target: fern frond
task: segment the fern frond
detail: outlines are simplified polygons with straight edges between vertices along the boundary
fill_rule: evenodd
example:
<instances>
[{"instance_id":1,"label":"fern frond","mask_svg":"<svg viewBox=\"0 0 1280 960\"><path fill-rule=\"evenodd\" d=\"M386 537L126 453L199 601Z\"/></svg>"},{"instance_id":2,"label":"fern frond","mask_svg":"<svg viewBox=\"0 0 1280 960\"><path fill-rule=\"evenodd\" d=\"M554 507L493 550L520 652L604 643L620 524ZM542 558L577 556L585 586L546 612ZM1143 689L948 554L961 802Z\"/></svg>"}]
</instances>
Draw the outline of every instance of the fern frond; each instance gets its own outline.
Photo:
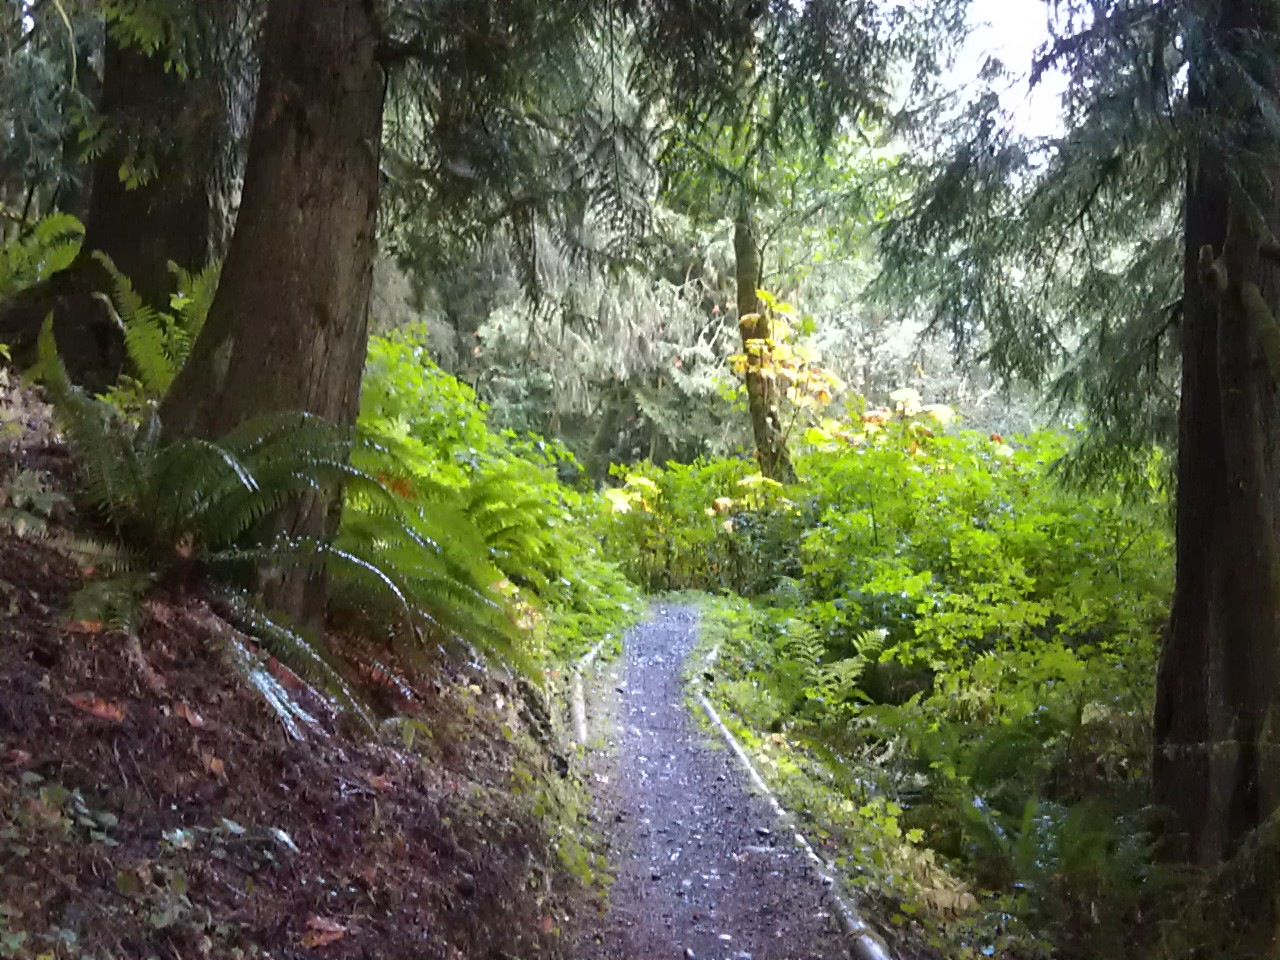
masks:
<instances>
[{"instance_id":1,"label":"fern frond","mask_svg":"<svg viewBox=\"0 0 1280 960\"><path fill-rule=\"evenodd\" d=\"M0 246L0 300L5 300L26 289L69 267L80 252L85 229L78 219L66 213L54 213L40 220L25 237Z\"/></svg>"},{"instance_id":2,"label":"fern frond","mask_svg":"<svg viewBox=\"0 0 1280 960\"><path fill-rule=\"evenodd\" d=\"M176 375L178 366L168 352L171 335L172 320L144 301L134 288L131 281L116 266L110 257L102 251L95 251L91 254L111 279L111 301L124 336L127 353L138 382L149 395L159 397L166 392Z\"/></svg>"},{"instance_id":3,"label":"fern frond","mask_svg":"<svg viewBox=\"0 0 1280 960\"><path fill-rule=\"evenodd\" d=\"M90 576L104 574L109 577L136 573L150 570L151 565L148 556L120 543L108 543L89 538L72 536L59 536L54 541L59 550L71 558L83 569L90 571Z\"/></svg>"},{"instance_id":4,"label":"fern frond","mask_svg":"<svg viewBox=\"0 0 1280 960\"><path fill-rule=\"evenodd\" d=\"M373 603L416 627L425 625L436 637L461 639L525 671L534 671L517 644L519 632L493 587L512 569L535 578L549 551L548 507L522 494L518 482L477 484L467 497L442 487L428 503L411 502L391 491L370 464L401 471L386 447L307 413L280 413L249 421L216 442L191 438L165 443L154 411L132 427L109 403L89 397L70 383L47 322L41 335L39 371L81 468L88 503L113 527L123 546L115 553L97 546L80 551L85 564L130 579L135 602L168 571L184 577L195 564L224 582L238 582L254 570L323 572L339 596L351 595L364 607ZM277 647L302 674L312 676L350 706L354 702L321 647L240 602L238 615L252 634ZM272 532L268 520L282 508L314 493L328 497L340 492L345 500L344 521L336 538L284 537ZM115 615L135 618L136 602ZM99 592L111 597L116 586L102 586Z\"/></svg>"},{"instance_id":5,"label":"fern frond","mask_svg":"<svg viewBox=\"0 0 1280 960\"><path fill-rule=\"evenodd\" d=\"M871 661L876 660L884 649L888 636L888 631L882 628L865 630L854 639L854 648L857 655Z\"/></svg>"},{"instance_id":6,"label":"fern frond","mask_svg":"<svg viewBox=\"0 0 1280 960\"><path fill-rule=\"evenodd\" d=\"M158 400L167 392L183 366L204 323L211 305L220 272L220 264L215 262L195 275L171 263L167 267L176 280L177 292L170 299L172 314L145 302L135 289L130 279L119 270L109 256L99 250L92 254L111 279L110 302L123 333L128 358L134 374L134 391L144 399ZM118 387L110 394L123 406L130 406L137 398L123 396L130 391Z\"/></svg>"},{"instance_id":7,"label":"fern frond","mask_svg":"<svg viewBox=\"0 0 1280 960\"><path fill-rule=\"evenodd\" d=\"M219 595L230 610L232 625L260 642L265 650L290 669L319 689L324 690L372 731L376 726L369 712L325 654L322 646L313 642L300 632L267 615L245 595L228 589ZM231 648L237 666L251 674L263 668L260 660L251 656L242 643L238 650ZM273 698L268 698L279 709ZM297 709L295 704L290 711Z\"/></svg>"},{"instance_id":8,"label":"fern frond","mask_svg":"<svg viewBox=\"0 0 1280 960\"><path fill-rule=\"evenodd\" d=\"M88 499L117 527L135 511L140 468L127 426L109 406L96 401L72 383L56 347L51 314L45 321L38 339L38 360L32 374L43 383L70 443L80 461Z\"/></svg>"},{"instance_id":9,"label":"fern frond","mask_svg":"<svg viewBox=\"0 0 1280 960\"><path fill-rule=\"evenodd\" d=\"M155 576L148 571L137 571L89 581L72 597L69 613L70 620L97 622L112 630L117 630L135 635L142 621L142 601L155 584Z\"/></svg>"},{"instance_id":10,"label":"fern frond","mask_svg":"<svg viewBox=\"0 0 1280 960\"><path fill-rule=\"evenodd\" d=\"M174 276L177 292L171 299L170 305L178 322L174 335L181 345L183 357L188 356L191 347L200 334L216 294L220 278L222 263L215 260L195 274L172 262L168 264L169 271Z\"/></svg>"},{"instance_id":11,"label":"fern frond","mask_svg":"<svg viewBox=\"0 0 1280 960\"><path fill-rule=\"evenodd\" d=\"M309 538L280 537L273 541L254 546L238 547L207 554L203 559L213 568L224 566L250 564L263 569L285 569L352 577L358 580L366 588L370 586L384 592L398 602L407 618L412 618L415 611L409 599L394 578L377 565L325 541Z\"/></svg>"},{"instance_id":12,"label":"fern frond","mask_svg":"<svg viewBox=\"0 0 1280 960\"><path fill-rule=\"evenodd\" d=\"M253 625L240 619L233 609L227 620L240 624L244 629L214 617L210 623L212 644L223 656L228 665L242 676L260 694L293 739L301 741L306 738L304 729L322 737L324 730L315 718L295 700L272 673L262 652L250 646L248 639ZM295 670L302 678L307 675ZM283 664L285 660L275 657Z\"/></svg>"}]
</instances>

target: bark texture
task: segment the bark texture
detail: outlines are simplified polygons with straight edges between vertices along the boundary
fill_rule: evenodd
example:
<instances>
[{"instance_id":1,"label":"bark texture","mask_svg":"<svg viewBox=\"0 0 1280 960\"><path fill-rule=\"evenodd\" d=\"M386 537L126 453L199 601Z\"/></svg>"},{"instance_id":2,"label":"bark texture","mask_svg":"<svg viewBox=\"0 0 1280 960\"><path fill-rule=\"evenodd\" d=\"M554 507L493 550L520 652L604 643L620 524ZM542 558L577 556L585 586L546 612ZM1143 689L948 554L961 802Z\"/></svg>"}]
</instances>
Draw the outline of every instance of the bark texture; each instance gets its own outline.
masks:
<instances>
[{"instance_id":1,"label":"bark texture","mask_svg":"<svg viewBox=\"0 0 1280 960\"><path fill-rule=\"evenodd\" d=\"M214 106L197 94L199 84L185 80L175 72L166 70L162 59L109 40L104 53L104 92L100 108L114 126L110 148L95 162L84 249L107 253L148 303L163 304L171 284L166 265L170 261L198 269L212 257L213 213L204 175L209 156L219 150L211 138L198 149L194 141L186 151L181 143L186 125L199 126L211 136L213 126L199 123L200 117ZM132 187L119 176L123 164L144 164L155 169L142 184Z\"/></svg>"},{"instance_id":2,"label":"bark texture","mask_svg":"<svg viewBox=\"0 0 1280 960\"><path fill-rule=\"evenodd\" d=\"M367 308L372 277L378 186L378 153L384 88L369 5L361 0L343 0L319 8L302 0L273 0L267 18L261 88L254 121L241 208L217 297L190 361L164 403L162 414L170 435L216 437L258 414L301 409L344 424L354 421L367 339Z\"/></svg>"},{"instance_id":3,"label":"bark texture","mask_svg":"<svg viewBox=\"0 0 1280 960\"><path fill-rule=\"evenodd\" d=\"M355 422L368 333L368 305L373 272L384 78L376 59L377 38L367 0L336 0L319 6L307 0L272 0L267 15L260 90L254 119L240 213L215 301L188 363L162 405L161 416L168 435L214 438L259 415L288 410L306 411L343 425ZM324 582L318 577L268 585L268 601L308 625L319 626L323 612ZM279 524L286 535L323 535L337 496L313 498L284 512Z\"/></svg>"},{"instance_id":4,"label":"bark texture","mask_svg":"<svg viewBox=\"0 0 1280 960\"><path fill-rule=\"evenodd\" d=\"M151 55L108 32L103 53L103 84L99 109L110 129L106 150L94 161L83 254L72 268L25 292L0 308L0 336L12 345L20 361L30 358L43 318L53 312L56 339L73 378L96 391L110 385L120 374L125 355L119 331L95 291L109 289L110 279L90 255L97 250L108 255L147 303L164 307L173 288L168 262L197 270L225 253L244 167L244 146L257 76L253 49L256 0L221 0L194 8L189 73L185 76L166 68L162 54ZM129 166L153 171L132 186L121 179L121 170Z\"/></svg>"},{"instance_id":5,"label":"bark texture","mask_svg":"<svg viewBox=\"0 0 1280 960\"><path fill-rule=\"evenodd\" d=\"M256 0L219 0L193 6L188 75L166 68L163 54L150 55L108 35L104 56L103 114L109 118L113 132L110 147L94 165L93 188L86 227L85 249L105 251L148 303L164 304L171 289L168 261L195 270L224 255L232 228L245 159L245 145L256 85L255 53ZM155 172L139 186L130 187L119 178L122 165L140 161Z\"/></svg>"},{"instance_id":6,"label":"bark texture","mask_svg":"<svg viewBox=\"0 0 1280 960\"><path fill-rule=\"evenodd\" d=\"M773 331L769 316L758 296L762 273L761 257L751 214L745 210L736 218L734 239L737 306L740 330L747 359L746 380L749 410L761 473L767 478L785 483L793 482L796 478L787 448L781 421L779 388L775 379L767 375L768 351L759 344L772 341Z\"/></svg>"},{"instance_id":7,"label":"bark texture","mask_svg":"<svg viewBox=\"0 0 1280 960\"><path fill-rule=\"evenodd\" d=\"M1177 507L1177 574L1172 626L1160 664L1155 721L1154 789L1156 802L1170 812L1165 853L1173 859L1213 868L1236 853L1241 843L1280 806L1280 756L1275 745L1276 701L1280 694L1280 489L1278 485L1280 409L1262 341L1280 300L1276 266L1261 255L1261 247L1280 222L1275 171L1232 169L1236 156L1212 144L1191 157L1187 189L1185 285ZM1274 17L1252 2L1217 3L1216 42L1229 46L1250 31L1275 31ZM1222 78L1195 64L1190 79L1192 108L1243 104L1247 97L1223 97ZM1255 120L1244 107L1236 120L1245 137ZM1260 79L1276 90L1274 74ZM1270 898L1249 896L1259 906Z\"/></svg>"}]
</instances>

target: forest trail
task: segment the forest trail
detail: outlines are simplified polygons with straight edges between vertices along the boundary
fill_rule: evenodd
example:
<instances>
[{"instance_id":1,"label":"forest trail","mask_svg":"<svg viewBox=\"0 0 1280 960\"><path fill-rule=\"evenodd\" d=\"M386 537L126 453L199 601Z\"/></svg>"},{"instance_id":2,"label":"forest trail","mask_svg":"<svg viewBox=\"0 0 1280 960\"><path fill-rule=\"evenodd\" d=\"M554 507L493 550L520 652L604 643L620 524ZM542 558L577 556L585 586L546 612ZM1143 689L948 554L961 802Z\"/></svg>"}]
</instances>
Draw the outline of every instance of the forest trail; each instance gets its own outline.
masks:
<instances>
[{"instance_id":1,"label":"forest trail","mask_svg":"<svg viewBox=\"0 0 1280 960\"><path fill-rule=\"evenodd\" d=\"M693 957L697 960L801 960L843 957L848 953L832 921L821 881L801 851L775 822L769 803L749 789L745 773L722 742L701 730L687 703L682 677L684 664L696 644L698 613L689 607L656 605L651 619L628 633L623 662L607 672L608 689L621 691L614 703L616 752L608 779L610 796L600 801L614 830L611 859L617 874L606 917L578 953L581 960L652 960Z\"/></svg>"}]
</instances>

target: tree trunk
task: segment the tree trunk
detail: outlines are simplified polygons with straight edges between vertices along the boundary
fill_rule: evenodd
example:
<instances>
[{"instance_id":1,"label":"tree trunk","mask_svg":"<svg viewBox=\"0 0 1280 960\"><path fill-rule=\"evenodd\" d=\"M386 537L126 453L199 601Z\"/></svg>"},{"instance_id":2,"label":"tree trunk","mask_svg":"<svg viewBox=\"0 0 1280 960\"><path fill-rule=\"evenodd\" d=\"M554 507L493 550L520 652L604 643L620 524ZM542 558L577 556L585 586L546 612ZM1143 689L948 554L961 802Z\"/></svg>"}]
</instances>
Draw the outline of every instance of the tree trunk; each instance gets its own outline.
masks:
<instances>
[{"instance_id":1,"label":"tree trunk","mask_svg":"<svg viewBox=\"0 0 1280 960\"><path fill-rule=\"evenodd\" d=\"M620 424L624 412L623 408L627 398L625 393L615 384L607 392L603 400L598 426L586 457L586 465L588 473L594 485L599 486L607 479L613 450L618 441Z\"/></svg>"},{"instance_id":2,"label":"tree trunk","mask_svg":"<svg viewBox=\"0 0 1280 960\"><path fill-rule=\"evenodd\" d=\"M245 145L256 86L254 43L257 23L256 0L222 0L192 5L193 37L187 76L166 67L163 52L151 55L108 34L104 57L104 86L100 111L108 118L113 132L111 146L94 165L92 193L86 226L85 249L105 251L148 304L164 305L173 286L166 265L171 261L189 269L199 269L227 252L245 159ZM123 166L139 161L154 172L142 184L131 187L120 178Z\"/></svg>"},{"instance_id":3,"label":"tree trunk","mask_svg":"<svg viewBox=\"0 0 1280 960\"><path fill-rule=\"evenodd\" d=\"M104 52L102 99L98 108L110 127L108 146L94 163L83 253L72 268L21 294L0 311L0 336L15 346L20 362L34 353L35 339L46 315L54 313L55 336L74 379L97 391L118 378L125 357L119 331L95 292L109 288L110 280L90 255L97 250L107 254L148 304L165 307L173 287L168 262L197 270L224 253L243 164L245 127L254 89L252 0L221 0L196 10L198 58L187 77L166 68L162 54L150 55L108 32ZM130 169L151 171L136 184L127 183L120 174Z\"/></svg>"},{"instance_id":4,"label":"tree trunk","mask_svg":"<svg viewBox=\"0 0 1280 960\"><path fill-rule=\"evenodd\" d=\"M189 268L201 268L215 256L214 238L220 235L206 180L211 161L222 149L207 118L215 112L215 105L207 102L205 85L166 69L162 58L124 47L108 38L104 56L104 92L100 109L114 126L110 148L95 162L84 249L108 254L147 304L166 305L172 283L166 266L169 260ZM152 170L140 184L131 185L121 177L122 170L132 163Z\"/></svg>"},{"instance_id":5,"label":"tree trunk","mask_svg":"<svg viewBox=\"0 0 1280 960\"><path fill-rule=\"evenodd\" d=\"M1280 299L1275 266L1265 261L1259 249L1280 222L1275 171L1232 169L1229 164L1245 152L1206 146L1191 160L1187 201L1183 358L1177 510L1177 575L1171 633L1164 648L1158 681L1153 775L1156 801L1171 813L1165 843L1169 857L1211 868L1230 856L1280 806L1280 754L1273 743L1276 701L1280 696L1280 490L1275 481L1280 463L1280 412L1275 381L1262 342ZM1254 3L1222 3L1215 41L1229 47L1247 35L1276 29ZM1190 80L1192 108L1243 102L1248 98L1210 89L1206 71L1194 62ZM1238 119L1245 136L1256 119L1245 111ZM1254 78L1275 92L1275 76Z\"/></svg>"},{"instance_id":6,"label":"tree trunk","mask_svg":"<svg viewBox=\"0 0 1280 960\"><path fill-rule=\"evenodd\" d=\"M1226 238L1226 193L1224 185L1211 179L1208 169L1201 165L1189 177L1186 210L1185 288L1182 329L1182 375L1177 486L1177 571L1171 630L1163 649L1158 676L1153 767L1155 801L1171 814L1165 840L1166 853L1174 860L1208 866L1218 863L1227 844L1223 829L1222 762L1210 745L1221 740L1221 715L1215 700L1220 694L1223 578L1218 573L1225 529L1225 452L1221 435L1222 414L1218 351L1218 314L1215 296L1199 281L1197 263L1199 246L1209 244L1221 250Z\"/></svg>"},{"instance_id":7,"label":"tree trunk","mask_svg":"<svg viewBox=\"0 0 1280 960\"><path fill-rule=\"evenodd\" d=\"M750 212L744 208L736 220L734 241L737 305L740 331L747 360L745 375L749 410L761 473L767 478L785 483L794 482L796 478L786 445L780 417L780 399L777 380L768 375L770 348L773 332L769 316L757 295L762 274L760 253Z\"/></svg>"},{"instance_id":8,"label":"tree trunk","mask_svg":"<svg viewBox=\"0 0 1280 960\"><path fill-rule=\"evenodd\" d=\"M213 438L260 414L289 410L307 411L343 425L354 423L367 342L368 304L373 272L384 79L375 58L377 39L368 0L335 0L320 6L306 0L272 0L267 16L261 80L239 217L215 301L188 363L162 405L161 415L167 435ZM275 600L287 612L314 624L323 596L322 582L289 585ZM283 521L286 534L323 534L331 505L321 498L288 512Z\"/></svg>"}]
</instances>

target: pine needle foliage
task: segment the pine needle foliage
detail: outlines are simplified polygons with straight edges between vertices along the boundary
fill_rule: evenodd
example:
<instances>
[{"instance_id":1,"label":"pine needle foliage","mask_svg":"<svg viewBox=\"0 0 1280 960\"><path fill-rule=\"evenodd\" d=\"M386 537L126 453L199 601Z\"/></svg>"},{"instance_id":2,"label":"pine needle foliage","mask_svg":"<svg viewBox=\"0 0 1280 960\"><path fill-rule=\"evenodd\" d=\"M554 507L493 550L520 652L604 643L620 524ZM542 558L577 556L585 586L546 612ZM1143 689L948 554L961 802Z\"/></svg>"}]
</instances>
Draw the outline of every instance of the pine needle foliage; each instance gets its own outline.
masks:
<instances>
[{"instance_id":1,"label":"pine needle foliage","mask_svg":"<svg viewBox=\"0 0 1280 960\"><path fill-rule=\"evenodd\" d=\"M1188 172L1201 156L1227 155L1241 184L1271 173L1280 137L1280 114L1272 95L1257 80L1260 64L1275 63L1275 39L1245 32L1230 46L1210 41L1220 5L1112 0L1051 4L1052 39L1028 66L1032 84L1055 70L1066 76L1062 131L1040 138L1020 133L1015 116L1002 107L994 85L1019 78L998 64L982 79L993 84L930 131L942 133L911 171L920 186L897 211L882 240L888 266L879 290L888 300L922 310L961 347L979 353L1002 376L1046 387L1061 414L1085 418L1091 428L1069 469L1078 480L1137 475L1153 442L1171 446L1175 440L1184 275L1183 224ZM1196 108L1189 99L1188 66L1193 54L1211 80L1206 109ZM1256 117L1257 130L1232 129L1231 117Z\"/></svg>"},{"instance_id":2,"label":"pine needle foliage","mask_svg":"<svg viewBox=\"0 0 1280 960\"><path fill-rule=\"evenodd\" d=\"M489 587L500 577L483 552L483 535L462 516L443 515L409 504L356 462L393 463L392 453L310 414L284 413L255 418L215 442L189 438L165 442L153 410L136 427L109 403L92 398L70 383L47 323L40 339L39 375L53 402L79 466L86 503L111 535L105 542L79 541L68 545L98 576L76 607L83 618L104 619L128 631L137 624L139 601L156 585L180 590L211 579L223 600L266 649L352 707L354 701L323 647L261 608L249 597L259 572L303 570L327 575L335 593L407 623L419 639L459 637L512 664L526 667L504 608ZM343 489L346 502L340 532L327 539L277 535L270 520L285 504Z\"/></svg>"}]
</instances>

